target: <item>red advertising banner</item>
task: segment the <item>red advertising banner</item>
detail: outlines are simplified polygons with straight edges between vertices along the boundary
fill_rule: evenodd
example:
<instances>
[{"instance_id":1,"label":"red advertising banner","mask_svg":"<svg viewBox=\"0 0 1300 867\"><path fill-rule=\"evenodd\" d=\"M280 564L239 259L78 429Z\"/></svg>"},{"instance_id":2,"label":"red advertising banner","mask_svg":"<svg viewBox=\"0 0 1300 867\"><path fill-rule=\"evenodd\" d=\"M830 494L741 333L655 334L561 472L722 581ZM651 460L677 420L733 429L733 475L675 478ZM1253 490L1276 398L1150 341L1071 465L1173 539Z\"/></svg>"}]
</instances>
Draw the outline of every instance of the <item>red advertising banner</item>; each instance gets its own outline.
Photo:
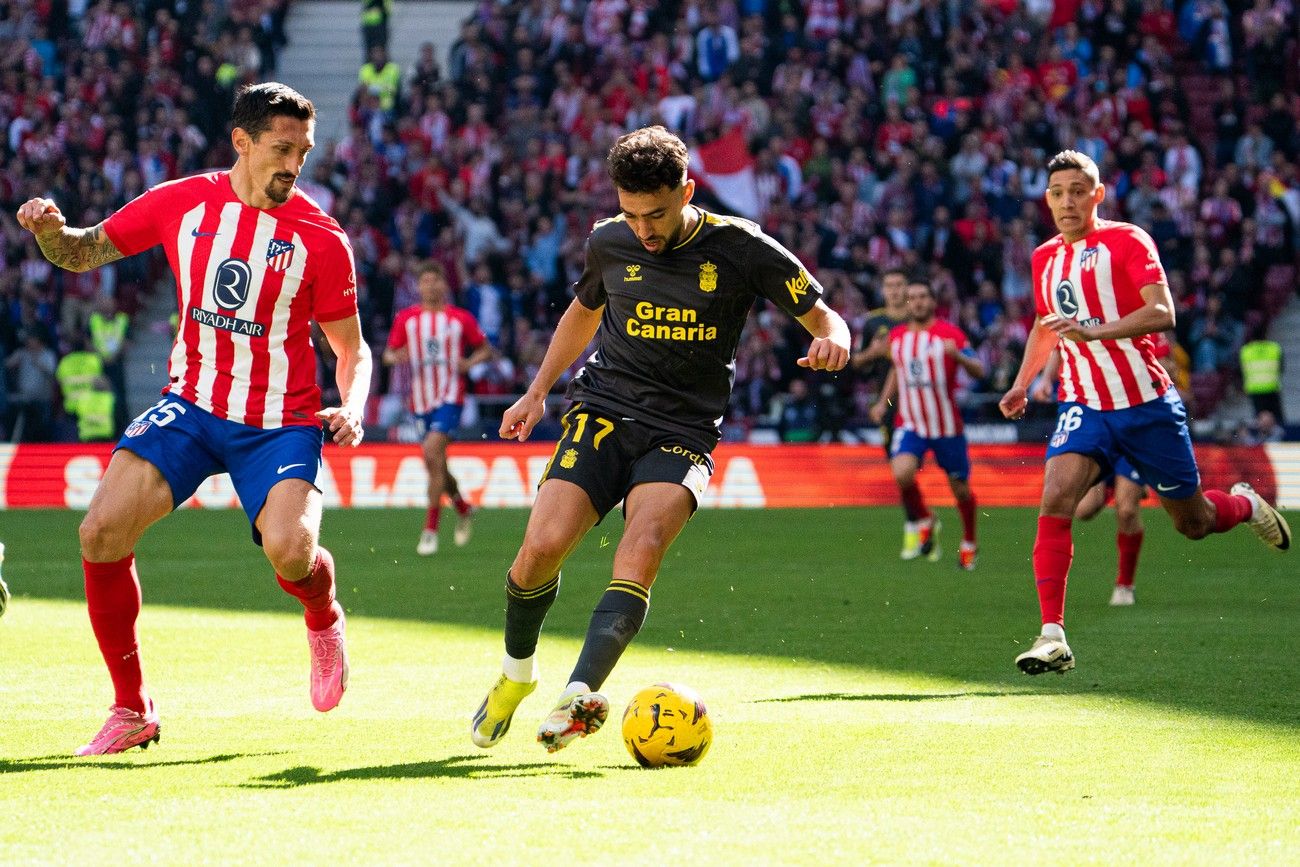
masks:
<instances>
[{"instance_id":1,"label":"red advertising banner","mask_svg":"<svg viewBox=\"0 0 1300 867\"><path fill-rule=\"evenodd\" d=\"M714 454L716 471L702 505L711 508L805 507L882 505L898 503L897 489L879 447L830 445L765 446L721 445ZM86 508L111 455L109 445L0 445L0 508ZM419 507L425 504L425 473L418 446L378 444L351 449L327 446L318 483L328 507L359 508ZM477 505L489 508L528 506L553 449L550 444L453 444L449 464L465 496ZM1205 486L1225 489L1238 480L1248 480L1266 497L1288 507L1300 506L1300 445L1283 444L1258 448L1206 446L1196 450ZM971 446L972 485L982 506L1032 506L1038 503L1041 490L1043 446L1001 444ZM228 475L210 478L186 505L201 508L236 508L239 503ZM927 466L918 477L924 493L935 504L952 504L947 482L937 467Z\"/></svg>"}]
</instances>

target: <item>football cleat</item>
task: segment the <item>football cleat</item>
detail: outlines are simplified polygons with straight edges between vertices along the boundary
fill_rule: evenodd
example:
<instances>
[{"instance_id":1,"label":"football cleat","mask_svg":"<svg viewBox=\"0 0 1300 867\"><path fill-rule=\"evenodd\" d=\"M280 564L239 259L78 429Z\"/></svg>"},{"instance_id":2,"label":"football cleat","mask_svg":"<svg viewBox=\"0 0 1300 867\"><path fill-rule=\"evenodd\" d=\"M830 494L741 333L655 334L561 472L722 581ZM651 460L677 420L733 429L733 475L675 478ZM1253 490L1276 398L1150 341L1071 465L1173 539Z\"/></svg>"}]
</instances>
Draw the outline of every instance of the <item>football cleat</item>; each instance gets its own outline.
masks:
<instances>
[{"instance_id":1,"label":"football cleat","mask_svg":"<svg viewBox=\"0 0 1300 867\"><path fill-rule=\"evenodd\" d=\"M1248 522L1251 529L1260 540L1280 551L1288 550L1290 543L1290 533L1289 524L1281 513L1268 503L1247 482L1237 482L1230 490L1230 494L1247 497L1253 502L1252 514Z\"/></svg>"},{"instance_id":2,"label":"football cleat","mask_svg":"<svg viewBox=\"0 0 1300 867\"><path fill-rule=\"evenodd\" d=\"M10 598L10 594L9 589L5 583L2 574L0 574L0 617L2 617L7 609ZM0 543L0 566L4 565L3 564L5 548L4 543Z\"/></svg>"},{"instance_id":3,"label":"football cleat","mask_svg":"<svg viewBox=\"0 0 1300 867\"><path fill-rule=\"evenodd\" d=\"M1131 606L1135 604L1135 597L1134 588L1130 585L1116 585L1114 588L1108 604L1115 607Z\"/></svg>"},{"instance_id":4,"label":"football cleat","mask_svg":"<svg viewBox=\"0 0 1300 867\"><path fill-rule=\"evenodd\" d=\"M438 547L438 535L436 530L426 529L422 532L416 548L417 554L421 556L429 556L437 553Z\"/></svg>"},{"instance_id":5,"label":"football cleat","mask_svg":"<svg viewBox=\"0 0 1300 867\"><path fill-rule=\"evenodd\" d=\"M603 694L593 693L566 693L539 728L537 738L550 754L561 750L574 740L594 733L600 729L608 717L609 701Z\"/></svg>"},{"instance_id":6,"label":"football cleat","mask_svg":"<svg viewBox=\"0 0 1300 867\"><path fill-rule=\"evenodd\" d=\"M161 726L156 710L150 701L149 710L143 714L122 706L113 706L110 710L110 716L96 736L88 743L75 751L76 756L103 755L120 753L137 746L147 749L150 744L159 742Z\"/></svg>"},{"instance_id":7,"label":"football cleat","mask_svg":"<svg viewBox=\"0 0 1300 867\"><path fill-rule=\"evenodd\" d=\"M1075 667L1075 659L1069 647L1064 640L1039 635L1031 648L1016 657L1016 664L1025 674L1036 675L1052 671L1062 674Z\"/></svg>"},{"instance_id":8,"label":"football cleat","mask_svg":"<svg viewBox=\"0 0 1300 867\"><path fill-rule=\"evenodd\" d=\"M315 709L321 712L329 711L338 705L347 687L348 675L348 663L345 632L345 617L340 607L338 619L333 625L322 630L308 630L308 638L311 651L311 665L310 684L311 700Z\"/></svg>"},{"instance_id":9,"label":"football cleat","mask_svg":"<svg viewBox=\"0 0 1300 867\"><path fill-rule=\"evenodd\" d=\"M512 681L503 673L496 683L490 690L471 720L471 739L475 745L484 748L490 748L500 741L509 730L513 715L522 700L534 691L537 685L536 680L526 683Z\"/></svg>"},{"instance_id":10,"label":"football cleat","mask_svg":"<svg viewBox=\"0 0 1300 867\"><path fill-rule=\"evenodd\" d=\"M902 547L900 551L900 559L907 561L913 560L921 556L921 546L920 533L915 522L906 522Z\"/></svg>"},{"instance_id":11,"label":"football cleat","mask_svg":"<svg viewBox=\"0 0 1300 867\"><path fill-rule=\"evenodd\" d=\"M962 570L969 571L973 571L978 559L978 547L973 543L963 541L960 547L958 565Z\"/></svg>"},{"instance_id":12,"label":"football cleat","mask_svg":"<svg viewBox=\"0 0 1300 867\"><path fill-rule=\"evenodd\" d=\"M940 521L932 518L922 523L920 530L921 552L929 562L936 562L941 558L942 550L938 543L938 535L942 525Z\"/></svg>"},{"instance_id":13,"label":"football cleat","mask_svg":"<svg viewBox=\"0 0 1300 867\"><path fill-rule=\"evenodd\" d=\"M457 521L454 530L454 542L457 547L463 547L468 544L472 536L473 522L473 510L471 507L463 514L458 515Z\"/></svg>"}]
</instances>

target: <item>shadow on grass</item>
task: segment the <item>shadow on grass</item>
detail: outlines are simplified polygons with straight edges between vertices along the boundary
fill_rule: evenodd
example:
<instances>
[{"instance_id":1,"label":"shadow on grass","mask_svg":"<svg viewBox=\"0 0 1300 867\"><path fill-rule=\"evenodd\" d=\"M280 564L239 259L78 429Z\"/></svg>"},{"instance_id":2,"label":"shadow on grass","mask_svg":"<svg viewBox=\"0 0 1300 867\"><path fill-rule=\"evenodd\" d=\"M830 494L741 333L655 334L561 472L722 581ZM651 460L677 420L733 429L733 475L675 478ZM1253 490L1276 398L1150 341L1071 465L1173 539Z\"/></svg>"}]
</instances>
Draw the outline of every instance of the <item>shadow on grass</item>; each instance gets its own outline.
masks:
<instances>
[{"instance_id":1,"label":"shadow on grass","mask_svg":"<svg viewBox=\"0 0 1300 867\"><path fill-rule=\"evenodd\" d=\"M460 755L438 760L400 764L352 768L326 772L319 768L308 766L297 766L242 784L239 788L286 789L315 784L365 780L460 779L485 779L539 777L574 779L599 778L604 775L596 771L572 769L547 763L515 764L483 764L484 755Z\"/></svg>"},{"instance_id":2,"label":"shadow on grass","mask_svg":"<svg viewBox=\"0 0 1300 867\"><path fill-rule=\"evenodd\" d=\"M130 761L138 754L132 752L117 754L111 756L75 757L56 755L11 759L0 759L0 775L49 770L142 770L165 767L209 765L246 758L282 755L282 751L269 752L222 754L200 758L151 762Z\"/></svg>"},{"instance_id":3,"label":"shadow on grass","mask_svg":"<svg viewBox=\"0 0 1300 867\"><path fill-rule=\"evenodd\" d=\"M816 510L705 510L696 516L662 563L650 615L632 649L677 653L659 679L673 680L676 666L696 666L704 654L734 659L736 674L762 695L762 674L743 671L762 660L812 662L882 678L893 672L941 679L934 693L971 688L1029 694L1109 696L1199 714L1300 728L1300 669L1287 654L1259 654L1260 639L1291 634L1300 615L1300 585L1295 582L1296 559L1265 552L1249 532L1241 531L1192 543L1176 535L1165 515L1149 511L1138 581L1138 606L1117 610L1107 606L1115 576L1115 523L1109 514L1076 527L1067 626L1080 668L1066 677L1025 679L1012 662L1037 634L1040 621L1030 564L1036 513L1030 509L988 509L980 515L981 560L975 573L957 570L951 557L936 563L897 560L897 509L837 508ZM528 515L524 510L484 510L476 514L473 543L461 549L447 544L433 559L414 554L423 510L362 510L327 512L320 537L338 562L338 596L354 618L386 618L484 630L484 646L500 647L505 571L517 550ZM295 614L299 605L280 591L261 552L248 543L246 518L238 511L179 510L136 548L146 604ZM16 594L9 617L19 617L26 597L84 601L75 511L13 511L2 513L6 579ZM622 523L615 515L591 532L566 563L560 599L547 615L540 653L551 659L555 637L582 640L594 605L607 586ZM820 682L811 689L872 691L872 684ZM855 700L930 701L919 684L917 696ZM908 689L885 679L875 691ZM952 527L958 525L948 509L939 510ZM946 528L944 540L955 545L955 531ZM707 697L710 684L694 683Z\"/></svg>"},{"instance_id":4,"label":"shadow on grass","mask_svg":"<svg viewBox=\"0 0 1300 867\"><path fill-rule=\"evenodd\" d=\"M864 693L860 694L846 693L827 693L758 699L751 703L820 702L825 701L854 701L911 702L948 699L1017 696L1032 695L1034 693L1004 691L970 691L964 692L935 694L927 693Z\"/></svg>"}]
</instances>

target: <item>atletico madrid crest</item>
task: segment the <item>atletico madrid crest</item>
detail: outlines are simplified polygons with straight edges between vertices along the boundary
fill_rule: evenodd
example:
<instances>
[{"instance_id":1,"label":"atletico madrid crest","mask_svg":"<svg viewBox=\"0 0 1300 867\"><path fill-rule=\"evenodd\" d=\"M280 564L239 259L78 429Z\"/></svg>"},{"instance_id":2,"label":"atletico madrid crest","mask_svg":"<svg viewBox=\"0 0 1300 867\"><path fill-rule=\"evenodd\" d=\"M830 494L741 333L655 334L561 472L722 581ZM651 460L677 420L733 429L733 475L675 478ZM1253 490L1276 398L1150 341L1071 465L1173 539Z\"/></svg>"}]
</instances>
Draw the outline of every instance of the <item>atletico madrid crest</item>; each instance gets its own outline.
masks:
<instances>
[{"instance_id":1,"label":"atletico madrid crest","mask_svg":"<svg viewBox=\"0 0 1300 867\"><path fill-rule=\"evenodd\" d=\"M267 250L267 268L274 272L282 272L288 269L292 263L295 245L286 241L271 238Z\"/></svg>"}]
</instances>

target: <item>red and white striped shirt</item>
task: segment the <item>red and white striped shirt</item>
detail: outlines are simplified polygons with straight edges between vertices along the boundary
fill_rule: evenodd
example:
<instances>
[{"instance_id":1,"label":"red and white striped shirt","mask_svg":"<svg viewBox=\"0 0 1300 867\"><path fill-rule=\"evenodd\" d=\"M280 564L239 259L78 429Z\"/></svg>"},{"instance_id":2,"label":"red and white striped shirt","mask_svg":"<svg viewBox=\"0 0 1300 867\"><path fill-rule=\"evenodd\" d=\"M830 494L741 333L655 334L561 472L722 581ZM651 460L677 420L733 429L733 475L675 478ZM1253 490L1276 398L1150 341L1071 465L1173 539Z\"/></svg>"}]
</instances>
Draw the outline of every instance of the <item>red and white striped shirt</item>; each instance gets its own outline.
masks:
<instances>
[{"instance_id":1,"label":"red and white striped shirt","mask_svg":"<svg viewBox=\"0 0 1300 867\"><path fill-rule=\"evenodd\" d=\"M236 197L227 172L214 172L161 184L133 200L105 221L104 230L117 249L128 256L162 243L176 279L180 325L169 363L169 383L163 391L183 397L220 418L261 428L319 425L320 394L310 321L329 322L357 315L355 267L349 242L338 224L298 189L285 204L267 211L247 206Z\"/></svg>"},{"instance_id":2,"label":"red and white striped shirt","mask_svg":"<svg viewBox=\"0 0 1300 867\"><path fill-rule=\"evenodd\" d=\"M895 369L898 389L896 427L912 431L926 439L961 435L963 428L961 416L955 400L958 363L945 354L945 342L952 341L960 352L969 346L966 335L956 325L936 318L927 328L915 329L906 324L897 326L890 332L890 350Z\"/></svg>"},{"instance_id":3,"label":"red and white striped shirt","mask_svg":"<svg viewBox=\"0 0 1300 867\"><path fill-rule=\"evenodd\" d=\"M435 311L415 304L399 312L395 318L388 344L390 349L409 348L408 358L411 380L411 407L418 416L432 411L444 404L461 404L466 392L464 375L459 371L459 362L470 352L482 345L486 339L475 318L466 310L449 305Z\"/></svg>"},{"instance_id":4,"label":"red and white striped shirt","mask_svg":"<svg viewBox=\"0 0 1300 867\"><path fill-rule=\"evenodd\" d=\"M1139 290L1145 285L1168 283L1154 243L1145 230L1125 222L1097 220L1095 230L1071 245L1059 235L1035 249L1032 262L1036 310L1039 317L1052 313L1073 318L1086 325L1113 322L1145 305ZM1169 377L1156 358L1153 339L1149 336L1084 342L1060 340L1062 362L1060 401L1080 403L1104 411L1128 408L1157 399L1170 387Z\"/></svg>"}]
</instances>

